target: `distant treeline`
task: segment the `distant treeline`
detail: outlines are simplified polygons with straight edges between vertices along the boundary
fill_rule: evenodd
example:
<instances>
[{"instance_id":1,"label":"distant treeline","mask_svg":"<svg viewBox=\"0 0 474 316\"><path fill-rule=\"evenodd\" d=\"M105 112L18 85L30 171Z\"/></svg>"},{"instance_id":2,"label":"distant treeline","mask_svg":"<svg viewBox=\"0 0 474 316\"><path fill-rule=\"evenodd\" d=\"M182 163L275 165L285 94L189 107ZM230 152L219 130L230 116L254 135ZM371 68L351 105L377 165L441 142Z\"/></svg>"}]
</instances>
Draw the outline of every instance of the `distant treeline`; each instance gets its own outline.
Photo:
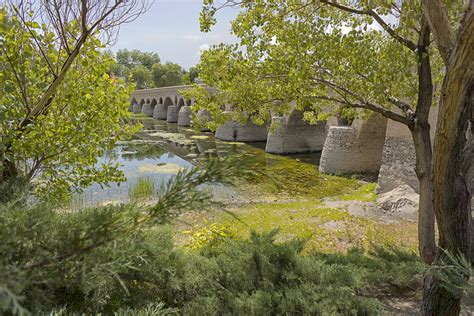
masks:
<instances>
[{"instance_id":1,"label":"distant treeline","mask_svg":"<svg viewBox=\"0 0 474 316\"><path fill-rule=\"evenodd\" d=\"M122 49L114 53L107 50L107 54L113 56L116 62L110 67L110 73L115 76L122 78L127 81L135 83L136 89L140 89L188 84L193 83L198 75L197 68L192 67L187 71L177 63L169 62L162 63L158 54L153 52L143 52L137 49L132 50Z\"/></svg>"}]
</instances>

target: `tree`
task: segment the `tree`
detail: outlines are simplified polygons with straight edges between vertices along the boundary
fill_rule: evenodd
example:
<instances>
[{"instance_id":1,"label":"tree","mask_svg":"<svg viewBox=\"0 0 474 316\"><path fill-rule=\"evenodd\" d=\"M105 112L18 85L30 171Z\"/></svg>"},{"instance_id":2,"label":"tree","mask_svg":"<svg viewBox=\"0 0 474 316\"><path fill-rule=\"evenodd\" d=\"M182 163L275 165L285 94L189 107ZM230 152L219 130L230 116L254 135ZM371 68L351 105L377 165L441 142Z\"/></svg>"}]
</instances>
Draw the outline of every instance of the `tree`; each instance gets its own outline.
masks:
<instances>
[{"instance_id":1,"label":"tree","mask_svg":"<svg viewBox=\"0 0 474 316\"><path fill-rule=\"evenodd\" d=\"M113 65L111 69L111 73L124 79L129 81L131 75L131 81L135 83L138 89L179 85L183 83L183 76L185 73L184 69L179 65L171 62L161 63L158 54L150 52L143 52L137 49L130 51L123 49L116 52L116 64Z\"/></svg>"},{"instance_id":2,"label":"tree","mask_svg":"<svg viewBox=\"0 0 474 316\"><path fill-rule=\"evenodd\" d=\"M183 79L182 80L184 84L191 84L195 83L195 80L198 79L198 71L197 67L190 67L188 71L183 75Z\"/></svg>"},{"instance_id":3,"label":"tree","mask_svg":"<svg viewBox=\"0 0 474 316\"><path fill-rule=\"evenodd\" d=\"M116 163L112 162L100 166L96 165L97 157L114 145L114 137L119 138L130 134L134 129L120 124L119 119L127 115L128 94L132 91L123 82L111 80L107 74L111 61L107 56L100 53L106 43L114 39L118 25L132 20L146 9L146 3L141 1L118 1L49 1L33 6L27 1L8 1L5 8L8 17L5 30L0 36L1 53L0 58L1 78L0 83L3 93L0 97L0 130L2 134L0 152L2 158L0 168L0 183L7 182L16 177L23 177L35 183L37 192L60 198L73 187L79 189L93 182L106 183L110 181L120 181L122 176Z\"/></svg>"},{"instance_id":4,"label":"tree","mask_svg":"<svg viewBox=\"0 0 474 316\"><path fill-rule=\"evenodd\" d=\"M142 65L137 65L130 69L129 71L129 75L131 79L135 84L137 89L143 89L150 88L154 87L154 83L152 79L152 75L151 71Z\"/></svg>"},{"instance_id":5,"label":"tree","mask_svg":"<svg viewBox=\"0 0 474 316\"><path fill-rule=\"evenodd\" d=\"M319 2L270 0L245 2L241 4L242 11L232 24L232 30L241 39L237 45L219 45L203 53L199 69L200 78L209 85L216 87L219 91L215 96L196 91L196 105L205 107L217 118L222 117L219 104L232 104L236 110L236 119L243 110L256 124L269 120L270 113L283 114L291 111L291 102L296 100L296 107L304 112L305 119L313 122L349 108L363 110L359 113L375 112L407 126L413 137L417 157L416 170L420 184L419 247L420 255L428 264L434 260L436 252L433 203L432 154L428 116L435 92L433 86L440 83L442 72L442 63L436 50L430 48L430 28L417 3L394 4L385 2L357 3L347 6L335 1L324 0ZM214 22L213 18L217 5L212 1L203 8L201 23L203 30L208 30ZM236 1L226 1L221 6L238 5ZM327 109L332 109L332 113L327 113Z\"/></svg>"},{"instance_id":6,"label":"tree","mask_svg":"<svg viewBox=\"0 0 474 316\"><path fill-rule=\"evenodd\" d=\"M321 109L347 107L369 110L406 125L412 133L416 152L416 170L420 185L419 238L420 256L429 264L436 258L440 263L444 256L444 251L459 253L469 259L471 218L470 209L473 160L472 122L473 64L473 1L457 1L442 3L438 0L425 0L422 4L410 2L343 2L323 0L317 2L272 0L240 2L226 1L217 5L212 1L207 2L201 15L201 27L207 31L215 22L214 13L221 8L231 5L241 5L242 11L232 24L234 33L240 38L239 46L218 46L203 54L199 70L201 79L219 89L219 94L212 96L196 88L195 92L197 103L204 107L204 100L213 114L218 115L218 105L224 101L234 105L237 112L244 111L256 122L267 119L271 110L277 113L289 112L289 101L296 100L298 109L306 110L305 117L312 122L321 116ZM425 283L424 314L455 314L459 312L459 294L448 291L435 276ZM433 159L429 131L428 116L434 97L440 104ZM434 236L434 209L437 217L440 238L439 246L445 250L437 252ZM439 97L432 87L439 85L443 81ZM436 48L431 46L431 32L436 43Z\"/></svg>"},{"instance_id":7,"label":"tree","mask_svg":"<svg viewBox=\"0 0 474 316\"><path fill-rule=\"evenodd\" d=\"M446 7L438 0L422 1L424 13L433 32L433 36L446 68L439 104L440 105L436 130L434 160L433 164L434 172L435 211L438 224L439 238L439 247L444 250L438 253L437 261L441 263L448 259L447 264L451 264L447 252L459 254L472 262L472 258L471 209L472 190L471 186L474 179L474 1L470 0L464 13L453 23L450 19ZM457 315L460 311L460 302L462 293L450 291L437 277L433 276L428 279L424 287L423 310L424 315ZM465 280L469 279L469 275L465 275Z\"/></svg>"},{"instance_id":8,"label":"tree","mask_svg":"<svg viewBox=\"0 0 474 316\"><path fill-rule=\"evenodd\" d=\"M174 86L182 84L182 79L184 71L182 67L178 64L170 62L166 62L165 64L160 64L156 63L153 65L151 70L154 83L156 87Z\"/></svg>"},{"instance_id":9,"label":"tree","mask_svg":"<svg viewBox=\"0 0 474 316\"><path fill-rule=\"evenodd\" d=\"M156 63L160 63L160 58L158 54L153 52L143 52L137 49L130 51L126 49L119 49L116 54L116 58L117 64L124 68L131 69L136 66L142 66L151 71L152 66ZM116 75L121 75L120 73Z\"/></svg>"}]
</instances>

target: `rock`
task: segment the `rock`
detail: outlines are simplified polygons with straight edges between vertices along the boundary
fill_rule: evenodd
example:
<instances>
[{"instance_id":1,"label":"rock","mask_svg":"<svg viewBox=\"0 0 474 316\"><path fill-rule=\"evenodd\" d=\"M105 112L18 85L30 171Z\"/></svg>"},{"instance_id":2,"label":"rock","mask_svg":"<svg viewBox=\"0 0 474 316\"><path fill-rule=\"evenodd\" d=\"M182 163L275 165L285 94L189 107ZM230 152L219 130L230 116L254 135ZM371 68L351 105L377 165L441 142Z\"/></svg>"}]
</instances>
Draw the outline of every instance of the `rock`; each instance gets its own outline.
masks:
<instances>
[{"instance_id":1,"label":"rock","mask_svg":"<svg viewBox=\"0 0 474 316\"><path fill-rule=\"evenodd\" d=\"M381 194L377 200L377 201L382 207L385 210L392 213L416 213L418 210L419 196L411 186L405 184L399 186L392 190L388 192Z\"/></svg>"}]
</instances>

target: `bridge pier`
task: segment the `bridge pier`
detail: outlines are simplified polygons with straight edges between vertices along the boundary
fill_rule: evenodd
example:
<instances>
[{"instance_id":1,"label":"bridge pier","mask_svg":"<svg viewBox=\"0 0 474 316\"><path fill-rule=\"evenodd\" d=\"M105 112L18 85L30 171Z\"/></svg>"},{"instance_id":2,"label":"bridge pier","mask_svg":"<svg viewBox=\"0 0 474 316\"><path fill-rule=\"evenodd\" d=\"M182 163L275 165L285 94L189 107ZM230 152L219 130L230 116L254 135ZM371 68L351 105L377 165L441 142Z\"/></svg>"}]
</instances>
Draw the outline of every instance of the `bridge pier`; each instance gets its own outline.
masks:
<instances>
[{"instance_id":1,"label":"bridge pier","mask_svg":"<svg viewBox=\"0 0 474 316\"><path fill-rule=\"evenodd\" d=\"M182 106L180 110L179 111L177 125L179 126L183 126L187 127L191 125L191 110L190 106Z\"/></svg>"},{"instance_id":2,"label":"bridge pier","mask_svg":"<svg viewBox=\"0 0 474 316\"><path fill-rule=\"evenodd\" d=\"M385 139L387 119L378 114L372 116L366 120L356 119L351 126L331 126L326 139L321 156L319 170L324 173L337 174L365 174L378 173L382 162L382 155Z\"/></svg>"},{"instance_id":3,"label":"bridge pier","mask_svg":"<svg viewBox=\"0 0 474 316\"><path fill-rule=\"evenodd\" d=\"M210 129L206 127L206 124L211 121L212 121L212 117L209 111L208 111L204 109L199 109L201 110L198 110L195 117L196 121L196 122L193 123L197 123L198 126L203 126L201 129L202 132L206 131L210 131Z\"/></svg>"},{"instance_id":4,"label":"bridge pier","mask_svg":"<svg viewBox=\"0 0 474 316\"><path fill-rule=\"evenodd\" d=\"M168 106L167 110L167 114L166 121L170 123L176 123L178 120L179 111L179 107L175 105L170 105L172 106Z\"/></svg>"},{"instance_id":5,"label":"bridge pier","mask_svg":"<svg viewBox=\"0 0 474 316\"><path fill-rule=\"evenodd\" d=\"M153 116L154 108L155 106L152 105L152 103L148 102L142 106L141 113L146 116L151 117Z\"/></svg>"},{"instance_id":6,"label":"bridge pier","mask_svg":"<svg viewBox=\"0 0 474 316\"><path fill-rule=\"evenodd\" d=\"M166 120L167 118L167 108L168 106L163 105L165 104L158 104L157 106L156 104L153 114L153 118L158 119Z\"/></svg>"},{"instance_id":7,"label":"bridge pier","mask_svg":"<svg viewBox=\"0 0 474 316\"><path fill-rule=\"evenodd\" d=\"M242 123L230 120L216 130L215 138L226 141L240 141L244 142L263 141L267 141L267 127L264 125L257 125L249 121Z\"/></svg>"},{"instance_id":8,"label":"bridge pier","mask_svg":"<svg viewBox=\"0 0 474 316\"><path fill-rule=\"evenodd\" d=\"M133 106L133 113L136 114L140 114L142 109L142 104L136 103Z\"/></svg>"},{"instance_id":9,"label":"bridge pier","mask_svg":"<svg viewBox=\"0 0 474 316\"><path fill-rule=\"evenodd\" d=\"M285 154L321 151L323 148L327 133L326 128L326 121L312 125L308 122L303 120L303 112L294 109L289 116L279 117L272 117L272 126L269 131L265 151L270 153L279 154Z\"/></svg>"}]
</instances>

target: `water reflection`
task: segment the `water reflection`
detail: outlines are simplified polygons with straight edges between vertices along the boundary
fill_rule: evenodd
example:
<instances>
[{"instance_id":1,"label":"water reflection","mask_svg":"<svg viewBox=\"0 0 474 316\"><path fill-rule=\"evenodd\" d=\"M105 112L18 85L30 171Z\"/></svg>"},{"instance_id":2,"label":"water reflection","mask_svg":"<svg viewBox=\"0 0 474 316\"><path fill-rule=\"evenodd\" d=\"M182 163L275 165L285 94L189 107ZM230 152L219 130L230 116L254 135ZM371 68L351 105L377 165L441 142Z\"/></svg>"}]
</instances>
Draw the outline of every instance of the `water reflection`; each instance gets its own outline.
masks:
<instances>
[{"instance_id":1,"label":"water reflection","mask_svg":"<svg viewBox=\"0 0 474 316\"><path fill-rule=\"evenodd\" d=\"M129 191L138 181L140 177L146 177L154 181L156 187L166 181L183 168L191 168L192 164L154 144L137 140L131 142L121 143L111 152L99 159L99 164L107 161L112 157L122 165L121 169L127 179L125 183L117 184L113 184L109 187L103 187L98 184L94 184L86 189L81 195L73 197L73 202L89 205L104 204L122 202L126 202L130 200Z\"/></svg>"},{"instance_id":2,"label":"water reflection","mask_svg":"<svg viewBox=\"0 0 474 316\"><path fill-rule=\"evenodd\" d=\"M238 142L226 142L215 139L213 134L209 132L199 132L186 127L180 127L173 123L151 119L139 119L144 127L135 137L132 141L119 143L116 148L99 160L99 164L113 157L120 163L127 181L119 185L115 184L104 188L96 184L86 189L80 197L75 197L85 204L102 204L118 202L126 202L130 200L129 195L130 188L137 183L139 178L146 177L153 180L156 187L169 179L182 168L190 168L198 162L214 157L224 157L238 154L252 157L264 162L265 166L271 166L277 163L276 156L264 153L265 142L242 143ZM321 156L317 153L289 155L299 161L317 165ZM212 187L211 189L218 192L219 196L224 199L233 198L236 193L230 189L221 187Z\"/></svg>"}]
</instances>

